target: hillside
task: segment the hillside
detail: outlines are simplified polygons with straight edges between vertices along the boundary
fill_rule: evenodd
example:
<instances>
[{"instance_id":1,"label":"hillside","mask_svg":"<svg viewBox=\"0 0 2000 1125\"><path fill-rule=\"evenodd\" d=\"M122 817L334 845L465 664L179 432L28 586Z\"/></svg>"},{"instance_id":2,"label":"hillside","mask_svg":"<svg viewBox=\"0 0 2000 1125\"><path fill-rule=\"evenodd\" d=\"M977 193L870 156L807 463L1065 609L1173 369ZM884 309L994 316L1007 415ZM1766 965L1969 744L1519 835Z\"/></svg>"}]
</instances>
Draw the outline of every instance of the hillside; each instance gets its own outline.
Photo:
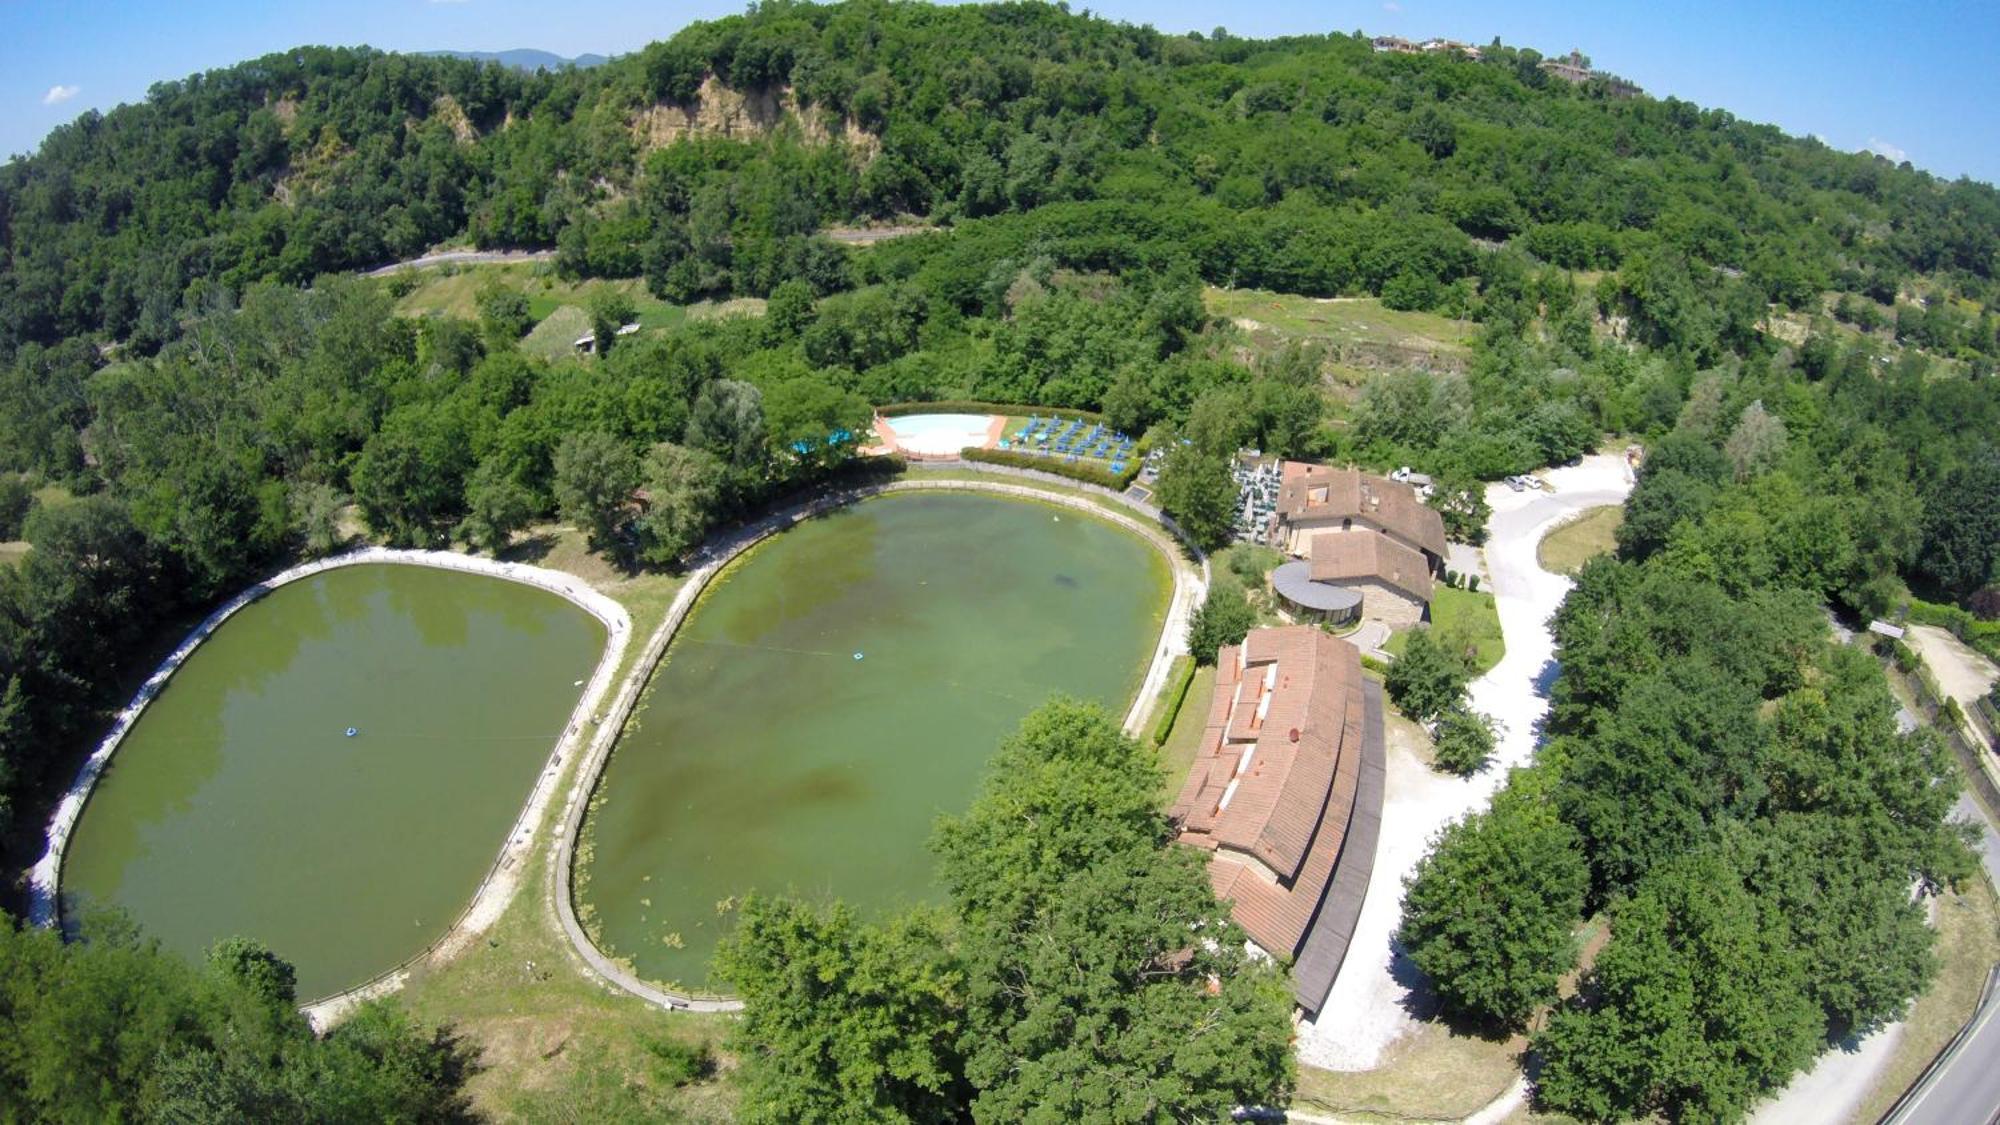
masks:
<instances>
[{"instance_id":1,"label":"hillside","mask_svg":"<svg viewBox=\"0 0 2000 1125\"><path fill-rule=\"evenodd\" d=\"M723 975L748 1006L740 1020L655 1010L586 970L551 908L556 812L588 808L589 774L519 841L521 893L485 938L416 968L401 995L323 1040L292 1018L285 953L232 942L197 969L116 930L80 943L0 924L0 1044L0 1103L49 1119L378 1119L399 1103L421 1117L547 1120L1218 1119L1235 1107L1337 1097L1326 1112L1419 1118L1462 1113L1536 1059L1533 1111L1585 1120L1737 1120L1835 1045L1914 1015L1898 1067L1915 1072L1985 973L1992 902L1952 821L1960 763L1933 731L1904 731L1868 620L1927 621L2000 655L2000 195L1679 102L1553 79L1533 50L1495 45L1480 55L1380 53L1360 36L1168 36L1039 4L766 3L590 69L307 47L156 87L145 103L79 119L0 173L0 857L25 868L64 789L160 655L230 596L289 566L359 545L436 548L560 568L623 606L648 638L718 544L804 498L920 471L954 482L981 469L861 457L853 441L890 402L1099 417L1158 469L1146 492L1221 579L1191 618L1215 642L1270 565L1235 547L1240 452L1429 474L1455 566L1494 528L1497 560L1545 529L1500 480L1589 455L1644 451L1628 500L1547 544L1575 585L1499 564L1399 641L1383 686L1398 709L1425 691L1451 756L1399 714L1388 784L1476 795L1407 883L1392 1007L1429 1041L1357 1081L1300 1077L1286 964L1246 959L1225 907L1157 807L1163 763L1096 710L1060 701L1005 744L986 795L939 837L948 903L880 920L775 895L716 904L743 920ZM1529 765L1476 765L1498 615L1510 678L1548 696L1547 721L1505 734ZM405 1061L410 1090L307 1107L348 1068ZM1013 483L1059 493L1110 477L1051 455ZM732 688L726 713L752 731L757 701ZM1472 777L1431 777L1429 760L1461 762ZM540 251L468 262L467 248Z\"/></svg>"},{"instance_id":2,"label":"hillside","mask_svg":"<svg viewBox=\"0 0 2000 1125\"><path fill-rule=\"evenodd\" d=\"M1481 60L1381 54L1346 34L1262 41L1166 35L1035 5L936 7L858 3L773 6L702 25L600 67L529 73L457 59L309 47L156 87L148 102L78 119L0 175L0 352L86 333L152 350L172 336L182 292L191 279L305 281L320 273L408 257L441 240L466 236L483 246L557 246L568 274L642 275L668 299L767 292L790 276L826 292L843 286L837 259L812 235L830 224L907 214L976 228L991 216L1079 267L1138 260L1183 262L1210 282L1321 296L1379 293L1394 283L1406 307L1445 303L1497 242L1570 269L1640 265L1665 277L1623 294L1656 340L1684 332L1652 298L1660 285L1720 268L1747 286L1745 298L1803 309L1831 288L1891 299L1922 275L1981 305L1991 304L2000 198L1988 185L1946 182L1672 99L1618 99L1549 78L1532 50L1488 49ZM1173 222L1126 223L1131 206ZM1952 344L1991 352L1991 334Z\"/></svg>"}]
</instances>

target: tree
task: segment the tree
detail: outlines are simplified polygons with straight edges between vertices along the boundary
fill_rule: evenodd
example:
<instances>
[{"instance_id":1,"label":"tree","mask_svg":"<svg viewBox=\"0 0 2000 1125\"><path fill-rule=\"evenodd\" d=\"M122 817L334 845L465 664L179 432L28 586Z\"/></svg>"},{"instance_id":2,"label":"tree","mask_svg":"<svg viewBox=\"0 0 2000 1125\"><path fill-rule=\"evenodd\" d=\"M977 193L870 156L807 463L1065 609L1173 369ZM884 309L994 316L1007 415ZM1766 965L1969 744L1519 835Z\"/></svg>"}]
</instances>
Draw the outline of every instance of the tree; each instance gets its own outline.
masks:
<instances>
[{"instance_id":1,"label":"tree","mask_svg":"<svg viewBox=\"0 0 2000 1125\"><path fill-rule=\"evenodd\" d=\"M810 284L801 279L795 278L784 282L773 290L767 302L764 323L764 339L771 344L783 344L799 338L812 325L815 314L815 298Z\"/></svg>"},{"instance_id":2,"label":"tree","mask_svg":"<svg viewBox=\"0 0 2000 1125\"><path fill-rule=\"evenodd\" d=\"M1535 1090L1542 1107L1592 1120L1662 1116L1671 1120L1726 1120L1738 1118L1755 1099L1779 1085L1813 1056L1822 1040L1819 1013L1801 985L1801 952L1790 945L1788 929L1745 890L1739 872L1712 851L1683 858L1655 873L1612 913L1612 937L1583 984L1578 1003L1558 1010L1533 1045L1545 1062Z\"/></svg>"},{"instance_id":3,"label":"tree","mask_svg":"<svg viewBox=\"0 0 2000 1125\"><path fill-rule=\"evenodd\" d=\"M949 923L934 912L918 910L879 926L865 925L842 903L820 908L793 901L752 896L743 905L736 928L716 952L716 971L745 1003L744 1014L732 1036L742 1061L743 1119L750 1122L869 1121L949 1122L960 1119L966 1098L958 1049L963 1019L963 975L947 942Z\"/></svg>"},{"instance_id":4,"label":"tree","mask_svg":"<svg viewBox=\"0 0 2000 1125\"><path fill-rule=\"evenodd\" d=\"M716 379L703 386L692 407L686 434L687 444L706 451L731 467L746 468L757 463L765 455L766 439L762 393L753 385L732 379Z\"/></svg>"},{"instance_id":5,"label":"tree","mask_svg":"<svg viewBox=\"0 0 2000 1125\"><path fill-rule=\"evenodd\" d=\"M638 459L623 441L604 432L586 430L566 436L557 448L553 462L553 488L561 518L585 530L594 549L605 550L613 544L637 481Z\"/></svg>"},{"instance_id":6,"label":"tree","mask_svg":"<svg viewBox=\"0 0 2000 1125\"><path fill-rule=\"evenodd\" d=\"M1438 717L1435 735L1434 755L1438 766L1451 773L1467 776L1484 769L1495 747L1495 736L1490 719L1472 710L1461 701L1444 710Z\"/></svg>"},{"instance_id":7,"label":"tree","mask_svg":"<svg viewBox=\"0 0 2000 1125\"><path fill-rule=\"evenodd\" d=\"M1464 696L1470 676L1464 660L1440 643L1429 628L1419 627L1410 631L1403 651L1390 666L1385 676L1385 686L1394 703L1409 717L1420 722L1430 722L1459 704Z\"/></svg>"},{"instance_id":8,"label":"tree","mask_svg":"<svg viewBox=\"0 0 2000 1125\"><path fill-rule=\"evenodd\" d=\"M1199 665L1212 665L1218 658L1218 650L1223 646L1241 643L1256 623L1256 612L1240 589L1228 584L1212 585L1208 597L1190 618L1188 637L1189 650Z\"/></svg>"},{"instance_id":9,"label":"tree","mask_svg":"<svg viewBox=\"0 0 2000 1125\"><path fill-rule=\"evenodd\" d=\"M532 500L527 493L514 479L509 469L498 460L489 459L480 464L467 482L466 515L459 524L458 533L474 546L497 556L508 546L513 532L526 525L533 512Z\"/></svg>"},{"instance_id":10,"label":"tree","mask_svg":"<svg viewBox=\"0 0 2000 1125\"><path fill-rule=\"evenodd\" d=\"M1964 597L1989 582L2000 582L2000 447L1985 445L1967 463L1942 476L1924 495L1924 543L1917 560L1917 569L1954 595Z\"/></svg>"},{"instance_id":11,"label":"tree","mask_svg":"<svg viewBox=\"0 0 2000 1125\"><path fill-rule=\"evenodd\" d=\"M1159 475L1157 497L1161 507L1198 546L1210 551L1228 544L1233 532L1238 496L1238 489L1225 458L1203 452L1195 445L1176 445L1169 453Z\"/></svg>"},{"instance_id":12,"label":"tree","mask_svg":"<svg viewBox=\"0 0 2000 1125\"><path fill-rule=\"evenodd\" d=\"M345 502L338 492L324 482L310 482L297 485L290 494L295 523L301 536L305 553L310 557L321 557L331 553L340 546L343 539L340 527L340 514Z\"/></svg>"},{"instance_id":13,"label":"tree","mask_svg":"<svg viewBox=\"0 0 2000 1125\"><path fill-rule=\"evenodd\" d=\"M1483 544L1487 537L1487 524L1491 517L1491 506L1486 502L1484 484L1475 478L1459 474L1446 474L1437 479L1427 503L1440 513L1448 538L1454 541L1475 545Z\"/></svg>"},{"instance_id":14,"label":"tree","mask_svg":"<svg viewBox=\"0 0 2000 1125\"><path fill-rule=\"evenodd\" d=\"M1403 915L1396 942L1430 981L1449 1012L1478 1024L1511 1029L1523 1028L1537 1011L1555 1001L1559 982L1574 966L1578 949L1571 933L1582 913L1588 873L1578 835L1551 812L1539 792L1553 778L1540 776L1536 785L1509 786L1490 808L1445 827L1404 884Z\"/></svg>"},{"instance_id":15,"label":"tree","mask_svg":"<svg viewBox=\"0 0 2000 1125\"><path fill-rule=\"evenodd\" d=\"M20 537L24 520L35 500L33 490L26 479L17 474L0 472L0 541L16 539Z\"/></svg>"},{"instance_id":16,"label":"tree","mask_svg":"<svg viewBox=\"0 0 2000 1125\"><path fill-rule=\"evenodd\" d=\"M527 333L535 322L527 295L494 277L482 283L476 294L475 300L481 326L488 338L496 344L511 345Z\"/></svg>"},{"instance_id":17,"label":"tree","mask_svg":"<svg viewBox=\"0 0 2000 1125\"><path fill-rule=\"evenodd\" d=\"M633 320L637 310L632 300L623 290L607 284L598 286L586 300L586 310L591 321L596 353L601 357L609 354L618 342L618 330Z\"/></svg>"},{"instance_id":18,"label":"tree","mask_svg":"<svg viewBox=\"0 0 2000 1125\"><path fill-rule=\"evenodd\" d=\"M935 840L941 875L958 914L966 976L966 1077L977 1092L971 1107L975 1119L1132 1121L1218 1119L1242 1104L1281 1104L1293 1082L1289 1024L1290 997L1281 971L1245 956L1243 937L1210 889L1200 853L1172 846L1154 801L1160 777L1151 753L1123 734L1103 708L1059 699L1031 714L995 755L982 791L964 815L941 822ZM1189 944L1194 931L1213 939Z\"/></svg>"},{"instance_id":19,"label":"tree","mask_svg":"<svg viewBox=\"0 0 2000 1125\"><path fill-rule=\"evenodd\" d=\"M0 1043L0 1103L25 1120L236 1121L240 1120L464 1122L472 1119L463 1087L472 1059L450 1035L420 1026L382 1001L364 1005L325 1038L318 1038L294 1007L292 967L255 943L233 938L217 945L199 969L165 953L126 924L109 919L86 919L87 940L70 944L52 930L23 928L0 918Z\"/></svg>"},{"instance_id":20,"label":"tree","mask_svg":"<svg viewBox=\"0 0 2000 1125\"><path fill-rule=\"evenodd\" d=\"M1738 423L1724 444L1724 453L1733 467L1737 481L1749 480L1775 468L1784 456L1787 437L1783 421L1767 412L1759 399L1743 409Z\"/></svg>"},{"instance_id":21,"label":"tree","mask_svg":"<svg viewBox=\"0 0 2000 1125\"><path fill-rule=\"evenodd\" d=\"M643 474L644 486L648 494L644 511L637 520L642 557L653 564L670 564L702 541L714 519L721 492L723 465L706 451L661 442L648 453Z\"/></svg>"}]
</instances>

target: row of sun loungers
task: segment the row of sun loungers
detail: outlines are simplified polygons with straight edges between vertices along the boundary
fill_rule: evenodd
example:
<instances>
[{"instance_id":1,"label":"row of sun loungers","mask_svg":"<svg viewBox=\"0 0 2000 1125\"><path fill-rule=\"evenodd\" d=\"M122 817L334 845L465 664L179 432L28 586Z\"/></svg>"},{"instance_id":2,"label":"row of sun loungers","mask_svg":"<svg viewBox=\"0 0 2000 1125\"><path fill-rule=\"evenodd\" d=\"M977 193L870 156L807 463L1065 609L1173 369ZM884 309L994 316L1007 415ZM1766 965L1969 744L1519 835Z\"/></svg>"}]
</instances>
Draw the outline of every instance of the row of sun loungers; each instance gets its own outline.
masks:
<instances>
[{"instance_id":1,"label":"row of sun loungers","mask_svg":"<svg viewBox=\"0 0 2000 1125\"><path fill-rule=\"evenodd\" d=\"M1112 462L1112 472L1122 472L1136 445L1129 436L1109 430L1100 424L1087 425L1079 420L1031 416L1028 425L1011 439L1002 441L1001 447L1031 452L1049 452L1074 462L1081 458L1103 459Z\"/></svg>"}]
</instances>

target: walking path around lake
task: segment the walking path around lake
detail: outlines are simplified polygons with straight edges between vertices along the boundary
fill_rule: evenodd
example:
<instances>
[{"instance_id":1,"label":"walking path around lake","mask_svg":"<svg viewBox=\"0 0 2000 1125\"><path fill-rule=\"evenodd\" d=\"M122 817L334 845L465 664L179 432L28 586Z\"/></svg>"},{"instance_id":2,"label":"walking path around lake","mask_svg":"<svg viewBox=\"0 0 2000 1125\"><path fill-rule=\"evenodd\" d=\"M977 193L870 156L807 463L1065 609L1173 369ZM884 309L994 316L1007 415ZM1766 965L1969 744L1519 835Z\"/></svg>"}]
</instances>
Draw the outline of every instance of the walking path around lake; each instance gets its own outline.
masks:
<instances>
[{"instance_id":1,"label":"walking path around lake","mask_svg":"<svg viewBox=\"0 0 2000 1125\"><path fill-rule=\"evenodd\" d=\"M1173 591L1149 669L1123 723L1127 733L1136 734L1143 729L1175 656L1186 653L1186 624L1208 589L1208 562L1201 556L1199 569L1189 562L1179 543L1158 528L1075 494L998 481L946 479L905 479L828 495L773 514L707 544L692 557L695 566L604 714L567 795L551 848L548 896L571 952L585 972L661 1008L711 1012L740 1011L740 1000L686 995L656 987L604 954L588 936L576 914L574 899L575 852L591 795L633 710L673 638L711 580L744 551L798 523L870 497L919 490L979 492L1051 504L1081 511L1140 535L1166 555L1173 575ZM1100 488L1106 495L1146 516L1152 509ZM995 474L1047 480L1046 475L1010 470Z\"/></svg>"},{"instance_id":2,"label":"walking path around lake","mask_svg":"<svg viewBox=\"0 0 2000 1125\"><path fill-rule=\"evenodd\" d=\"M1537 561L1537 543L1551 528L1587 508L1623 502L1633 483L1622 454L1601 454L1546 474L1553 491L1514 492L1502 484L1488 485L1487 498L1493 510L1485 555L1507 648L1501 663L1471 685L1472 706L1496 719L1498 738L1492 763L1468 780L1437 773L1405 752L1390 751L1381 835L1369 889L1344 966L1318 1022L1301 1023L1297 1049L1301 1062L1333 1071L1360 1071L1378 1068L1390 1044L1418 1028L1412 987L1417 971L1398 955L1391 940L1400 920L1404 879L1425 853L1433 835L1447 823L1487 806L1510 769L1532 761L1555 670L1554 642L1546 623L1573 584L1569 579L1543 571Z\"/></svg>"},{"instance_id":3,"label":"walking path around lake","mask_svg":"<svg viewBox=\"0 0 2000 1125\"><path fill-rule=\"evenodd\" d=\"M464 911L443 936L423 952L359 987L311 1004L304 1010L316 1026L324 1026L357 1003L399 988L409 966L426 957L449 958L496 919L517 888L519 868L531 844L533 830L551 800L562 763L580 746L589 716L609 686L630 634L630 619L623 607L575 576L541 568L450 553L370 547L292 567L250 587L210 614L157 666L84 764L50 819L47 852L31 871L30 920L38 926L54 925L60 916L59 882L64 852L91 792L116 751L146 709L195 650L238 611L280 587L338 568L374 564L414 565L496 577L546 590L571 601L601 622L607 631L605 650L498 855Z\"/></svg>"}]
</instances>

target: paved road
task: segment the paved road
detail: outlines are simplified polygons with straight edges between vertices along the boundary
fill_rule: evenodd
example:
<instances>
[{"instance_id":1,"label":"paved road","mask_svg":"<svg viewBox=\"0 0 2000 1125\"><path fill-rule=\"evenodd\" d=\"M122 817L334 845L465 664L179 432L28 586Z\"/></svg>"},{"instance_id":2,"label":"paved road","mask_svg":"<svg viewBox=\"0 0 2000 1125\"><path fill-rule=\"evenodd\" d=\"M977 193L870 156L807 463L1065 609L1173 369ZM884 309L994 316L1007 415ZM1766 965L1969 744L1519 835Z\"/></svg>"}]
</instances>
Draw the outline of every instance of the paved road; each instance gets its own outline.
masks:
<instances>
[{"instance_id":1,"label":"paved road","mask_svg":"<svg viewBox=\"0 0 2000 1125\"><path fill-rule=\"evenodd\" d=\"M1960 1042L1952 1058L1932 1076L1931 1081L1888 1119L1891 1125L1988 1125L2000 1119L2000 1067L1993 1064L2000 1056L2000 1000L2000 993L1995 993L1976 1017L1973 1032Z\"/></svg>"},{"instance_id":2,"label":"paved road","mask_svg":"<svg viewBox=\"0 0 2000 1125\"><path fill-rule=\"evenodd\" d=\"M547 261L554 258L555 252L551 250L533 251L457 251L438 253L383 266L365 273L366 277L380 277L404 271L445 264L500 264Z\"/></svg>"}]
</instances>

